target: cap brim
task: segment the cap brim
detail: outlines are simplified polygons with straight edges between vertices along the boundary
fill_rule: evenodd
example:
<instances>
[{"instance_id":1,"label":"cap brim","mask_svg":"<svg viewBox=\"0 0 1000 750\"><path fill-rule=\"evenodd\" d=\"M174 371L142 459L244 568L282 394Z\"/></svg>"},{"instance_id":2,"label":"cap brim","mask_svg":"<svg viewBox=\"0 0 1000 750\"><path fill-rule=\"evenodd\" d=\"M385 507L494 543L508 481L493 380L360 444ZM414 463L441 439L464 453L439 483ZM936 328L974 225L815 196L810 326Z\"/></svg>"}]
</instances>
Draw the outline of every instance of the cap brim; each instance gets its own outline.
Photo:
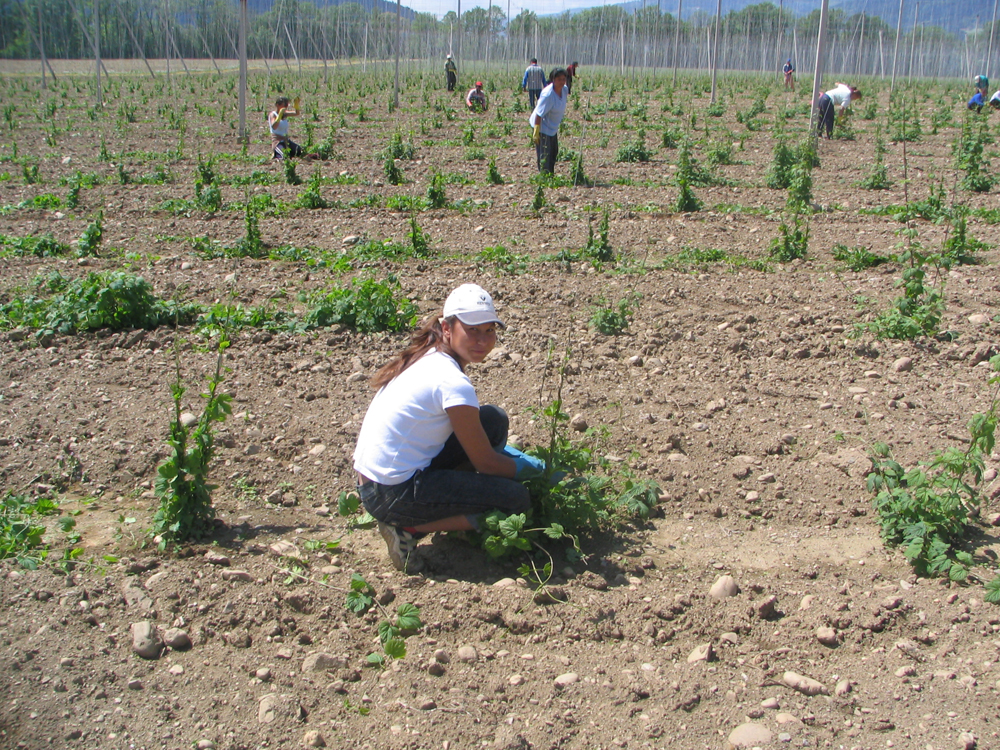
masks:
<instances>
[{"instance_id":1,"label":"cap brim","mask_svg":"<svg viewBox=\"0 0 1000 750\"><path fill-rule=\"evenodd\" d=\"M475 326L491 323L495 323L504 328L505 324L494 314L484 311L475 311L473 312L466 312L455 315L463 324Z\"/></svg>"}]
</instances>

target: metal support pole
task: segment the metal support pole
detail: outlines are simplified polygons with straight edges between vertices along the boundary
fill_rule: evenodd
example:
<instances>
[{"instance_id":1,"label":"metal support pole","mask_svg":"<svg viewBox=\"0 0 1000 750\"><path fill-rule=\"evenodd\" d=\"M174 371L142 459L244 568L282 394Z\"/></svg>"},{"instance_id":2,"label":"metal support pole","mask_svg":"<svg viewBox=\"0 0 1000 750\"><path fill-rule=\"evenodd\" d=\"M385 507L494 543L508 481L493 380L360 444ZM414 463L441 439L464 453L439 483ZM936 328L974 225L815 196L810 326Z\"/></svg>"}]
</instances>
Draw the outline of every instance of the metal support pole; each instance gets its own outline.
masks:
<instances>
[{"instance_id":1,"label":"metal support pole","mask_svg":"<svg viewBox=\"0 0 1000 750\"><path fill-rule=\"evenodd\" d=\"M42 19L41 6L39 5L37 10L38 22L38 43L40 55L41 71L41 87L43 90L47 88L46 75L46 58L44 46L44 33L42 23Z\"/></svg>"},{"instance_id":2,"label":"metal support pole","mask_svg":"<svg viewBox=\"0 0 1000 750\"><path fill-rule=\"evenodd\" d=\"M96 77L97 106L102 108L103 104L101 74L101 70L102 64L100 50L100 28L99 5L99 0L94 0L94 46Z\"/></svg>"},{"instance_id":3,"label":"metal support pole","mask_svg":"<svg viewBox=\"0 0 1000 750\"><path fill-rule=\"evenodd\" d=\"M152 78L156 78L155 74L145 54L144 50L138 42L133 29L119 3L116 6L133 43L136 49L142 56L145 64Z\"/></svg>"},{"instance_id":4,"label":"metal support pole","mask_svg":"<svg viewBox=\"0 0 1000 750\"><path fill-rule=\"evenodd\" d=\"M678 0L677 13L675 29L673 55L673 81L672 85L675 89L677 85L679 55L679 42L681 26L682 0Z\"/></svg>"},{"instance_id":5,"label":"metal support pole","mask_svg":"<svg viewBox=\"0 0 1000 750\"><path fill-rule=\"evenodd\" d=\"M397 0L396 13L396 30L395 53L395 67L394 90L394 108L399 108L399 64L400 54L401 32L401 0Z\"/></svg>"},{"instance_id":6,"label":"metal support pole","mask_svg":"<svg viewBox=\"0 0 1000 750\"><path fill-rule=\"evenodd\" d=\"M299 75L302 72L301 63L296 47L293 41L289 31L285 22L282 25L285 32L290 45L297 63Z\"/></svg>"},{"instance_id":7,"label":"metal support pole","mask_svg":"<svg viewBox=\"0 0 1000 750\"><path fill-rule=\"evenodd\" d=\"M721 0L717 1L717 11L712 48L712 58L711 103L716 104L717 88L717 64L718 58L719 36L721 21Z\"/></svg>"},{"instance_id":8,"label":"metal support pole","mask_svg":"<svg viewBox=\"0 0 1000 750\"><path fill-rule=\"evenodd\" d=\"M896 76L898 56L899 44L901 33L901 25L904 0L900 0L899 7L896 34L896 38L893 57L893 62L890 85L890 95L893 94Z\"/></svg>"},{"instance_id":9,"label":"metal support pole","mask_svg":"<svg viewBox=\"0 0 1000 750\"><path fill-rule=\"evenodd\" d=\"M990 74L993 51L993 43L996 32L996 20L997 16L998 0L994 0L993 11L988 45L988 49L984 74L988 78Z\"/></svg>"},{"instance_id":10,"label":"metal support pole","mask_svg":"<svg viewBox=\"0 0 1000 750\"><path fill-rule=\"evenodd\" d=\"M915 9L913 25L911 29L911 45L909 59L907 67L907 78L913 78L913 62L916 36L917 24L919 9L919 1L915 5Z\"/></svg>"},{"instance_id":11,"label":"metal support pole","mask_svg":"<svg viewBox=\"0 0 1000 750\"><path fill-rule=\"evenodd\" d=\"M248 135L246 123L247 60L247 0L240 0L239 41L238 55L239 59L239 90L238 94L239 100L239 139L244 143L248 143Z\"/></svg>"},{"instance_id":12,"label":"metal support pole","mask_svg":"<svg viewBox=\"0 0 1000 750\"><path fill-rule=\"evenodd\" d=\"M822 0L818 33L811 108L810 123L811 128L815 126L816 111L824 68L828 9L828 0ZM812 131L818 133L818 129Z\"/></svg>"}]
</instances>

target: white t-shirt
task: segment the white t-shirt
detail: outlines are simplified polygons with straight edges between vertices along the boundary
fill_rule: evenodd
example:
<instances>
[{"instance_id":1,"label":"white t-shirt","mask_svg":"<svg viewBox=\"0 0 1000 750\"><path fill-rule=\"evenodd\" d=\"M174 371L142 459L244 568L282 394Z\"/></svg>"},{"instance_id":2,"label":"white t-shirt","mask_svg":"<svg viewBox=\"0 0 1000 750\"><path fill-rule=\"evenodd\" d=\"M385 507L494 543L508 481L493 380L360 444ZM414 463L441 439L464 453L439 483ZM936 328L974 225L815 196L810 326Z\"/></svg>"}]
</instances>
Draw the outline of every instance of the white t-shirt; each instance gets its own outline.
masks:
<instances>
[{"instance_id":1,"label":"white t-shirt","mask_svg":"<svg viewBox=\"0 0 1000 750\"><path fill-rule=\"evenodd\" d=\"M289 126L289 120L284 118L279 120L277 111L272 111L269 116L268 120L271 136L282 139L288 136Z\"/></svg>"},{"instance_id":2,"label":"white t-shirt","mask_svg":"<svg viewBox=\"0 0 1000 750\"><path fill-rule=\"evenodd\" d=\"M851 103L851 90L849 86L841 84L825 93L836 107L843 109L849 108Z\"/></svg>"},{"instance_id":3,"label":"white t-shirt","mask_svg":"<svg viewBox=\"0 0 1000 750\"><path fill-rule=\"evenodd\" d=\"M408 480L416 471L426 468L443 447L453 431L446 408L465 405L480 408L473 384L452 357L432 349L377 392L368 409L358 436L354 459L354 470L380 484L395 485Z\"/></svg>"}]
</instances>

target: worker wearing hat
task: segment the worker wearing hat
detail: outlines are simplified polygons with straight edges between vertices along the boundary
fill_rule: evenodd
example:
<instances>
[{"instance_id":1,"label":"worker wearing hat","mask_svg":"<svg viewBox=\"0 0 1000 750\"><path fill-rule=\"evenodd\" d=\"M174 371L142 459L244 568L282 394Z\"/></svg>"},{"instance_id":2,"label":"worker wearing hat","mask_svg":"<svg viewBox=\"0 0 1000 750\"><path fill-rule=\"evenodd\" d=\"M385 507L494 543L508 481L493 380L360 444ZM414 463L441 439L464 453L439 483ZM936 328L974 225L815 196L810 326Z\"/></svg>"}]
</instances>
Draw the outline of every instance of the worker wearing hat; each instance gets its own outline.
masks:
<instances>
[{"instance_id":1,"label":"worker wearing hat","mask_svg":"<svg viewBox=\"0 0 1000 750\"><path fill-rule=\"evenodd\" d=\"M450 53L446 55L446 61L444 67L446 73L447 85L447 91L454 91L457 81L457 67L454 61L453 57Z\"/></svg>"},{"instance_id":2,"label":"worker wearing hat","mask_svg":"<svg viewBox=\"0 0 1000 750\"><path fill-rule=\"evenodd\" d=\"M485 112L488 108L488 104L486 94L483 90L483 82L477 81L472 89L471 88L466 97L466 105L471 112Z\"/></svg>"}]
</instances>

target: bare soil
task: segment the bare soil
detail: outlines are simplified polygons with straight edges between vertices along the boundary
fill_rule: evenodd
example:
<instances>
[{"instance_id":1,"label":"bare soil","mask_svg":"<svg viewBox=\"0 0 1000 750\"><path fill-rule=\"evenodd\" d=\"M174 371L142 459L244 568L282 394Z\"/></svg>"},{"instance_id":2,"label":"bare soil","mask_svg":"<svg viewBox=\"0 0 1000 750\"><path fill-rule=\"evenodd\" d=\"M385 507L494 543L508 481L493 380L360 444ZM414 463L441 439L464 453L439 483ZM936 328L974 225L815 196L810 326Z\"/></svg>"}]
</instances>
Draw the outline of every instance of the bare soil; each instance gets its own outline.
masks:
<instances>
[{"instance_id":1,"label":"bare soil","mask_svg":"<svg viewBox=\"0 0 1000 750\"><path fill-rule=\"evenodd\" d=\"M857 141L820 141L808 258L764 271L713 264L687 269L661 263L686 245L765 259L782 217L786 193L764 188L775 110L805 99L774 91L760 131L747 131L733 116L753 95L747 89L721 120L704 117L708 95L674 94L717 138L732 138L737 164L717 168L729 185L695 189L706 211L673 213L675 151L659 148L646 164L615 163L625 111L597 115L563 138L563 147L581 151L594 187L546 189L547 208L532 212L534 159L520 112L507 139L482 135L498 116L470 120L508 183L488 186L485 162L464 160L465 112L420 135L437 99L459 110L436 79L430 89L405 89L401 108L390 115L384 89L365 99L369 118L359 123L351 93L304 94L319 141L343 113L348 123L335 131L339 160L299 165L299 174L356 175L358 183L324 187L323 196L346 203L368 195L424 195L433 170L468 175L475 184L447 184L448 198L482 201L474 211L421 211L435 256L370 268L395 275L423 312L435 311L453 286L472 280L492 291L508 324L494 355L472 374L482 400L503 406L525 446L545 441L546 427L534 414L556 396L553 360L569 350L563 409L600 431L597 449L613 470L658 482L663 494L651 520L582 540L587 560L572 564L556 549L555 577L568 602L537 604L513 560L496 562L462 540L439 534L420 543L421 574L396 573L376 532L352 529L336 512L336 495L352 488L351 453L371 392L366 379L403 343L403 335L327 330L304 335L239 332L225 358L235 414L220 428L214 499L220 522L215 542L161 554L148 541L156 467L165 457L177 341L191 412L215 355L184 330L97 332L38 341L19 332L0 334L0 476L6 490L56 496L64 512L75 511L84 554L73 569L0 567L0 746L12 748L294 748L309 742L365 748L724 748L731 738L749 746L951 748L998 746L999 610L983 601L983 587L916 578L900 552L884 548L865 486L871 443L886 440L907 466L967 439L965 424L991 397L984 355L997 352L997 251L947 274L945 328L953 340L878 341L848 338L853 326L896 296L897 264L852 273L831 257L836 242L896 253L898 223L859 209L903 201L902 144L888 145L893 190L872 193L855 187L873 161L874 122L856 119ZM229 128L233 108L145 78L114 78L104 121L86 119L86 81L72 78L68 99L13 76L3 81L5 102L24 83L31 91L9 140L40 161L41 184L25 185L18 162L1 163L0 205L12 206L46 192L66 197L58 181L77 170L103 177L74 210L15 209L0 217L0 233L76 239L97 211L104 212L104 249L97 259L0 257L1 301L25 292L36 275L127 268L144 276L161 296L300 309L297 294L344 281L328 269L300 262L201 259L187 240L204 234L231 246L244 234L241 211L177 216L158 208L166 198L191 198L197 155L234 155L215 166L224 182L257 169L275 174L275 184L248 188L290 203L303 188L286 185L262 135L255 133L245 162ZM265 242L339 250L345 236L406 241L410 215L381 208L333 208L262 219ZM365 665L378 646L376 614L357 617L343 606L352 572L366 577L387 607L417 604L425 626L407 639L409 654L379 670ZM906 146L910 199L926 197L932 177L954 181L950 150L956 126ZM582 247L601 209L608 209L618 265L544 262L541 256ZM119 160L135 175L151 172L178 143L160 108L182 110L187 124L182 158L170 162L171 183L117 185ZM193 644L146 660L133 653L131 625L143 621L186 631ZM627 332L604 337L587 326L593 306L635 290L642 298ZM385 186L378 152L397 128L414 139L417 161L402 163L408 184ZM481 249L500 244L530 257L527 273L507 276L474 261ZM648 142L657 147L663 91L640 95L628 87L611 99L648 100ZM982 523L972 530L984 573L1000 550L995 528ZM273 551L278 542L292 543L310 580L286 583L288 558ZM818 680L822 691L812 697L784 685L786 671ZM45 145L43 104L58 101L56 145ZM948 228L918 222L924 246L940 245ZM54 561L69 544L52 519L46 519ZM137 105L138 123L116 127L115 112L125 101ZM739 594L716 600L708 590L728 574ZM730 734L748 721L769 733L746 741ZM995 193L958 196L974 207L997 207ZM581 92L581 106L608 103L607 88ZM993 241L996 229L972 218L970 233ZM959 93L929 89L962 115ZM225 183L224 200L243 200L246 190ZM937 102L917 99L925 125ZM819 643L819 627L834 629L834 645ZM334 550L308 549L317 541L340 541ZM688 659L707 643L711 659ZM102 137L113 162L98 159Z\"/></svg>"}]
</instances>

